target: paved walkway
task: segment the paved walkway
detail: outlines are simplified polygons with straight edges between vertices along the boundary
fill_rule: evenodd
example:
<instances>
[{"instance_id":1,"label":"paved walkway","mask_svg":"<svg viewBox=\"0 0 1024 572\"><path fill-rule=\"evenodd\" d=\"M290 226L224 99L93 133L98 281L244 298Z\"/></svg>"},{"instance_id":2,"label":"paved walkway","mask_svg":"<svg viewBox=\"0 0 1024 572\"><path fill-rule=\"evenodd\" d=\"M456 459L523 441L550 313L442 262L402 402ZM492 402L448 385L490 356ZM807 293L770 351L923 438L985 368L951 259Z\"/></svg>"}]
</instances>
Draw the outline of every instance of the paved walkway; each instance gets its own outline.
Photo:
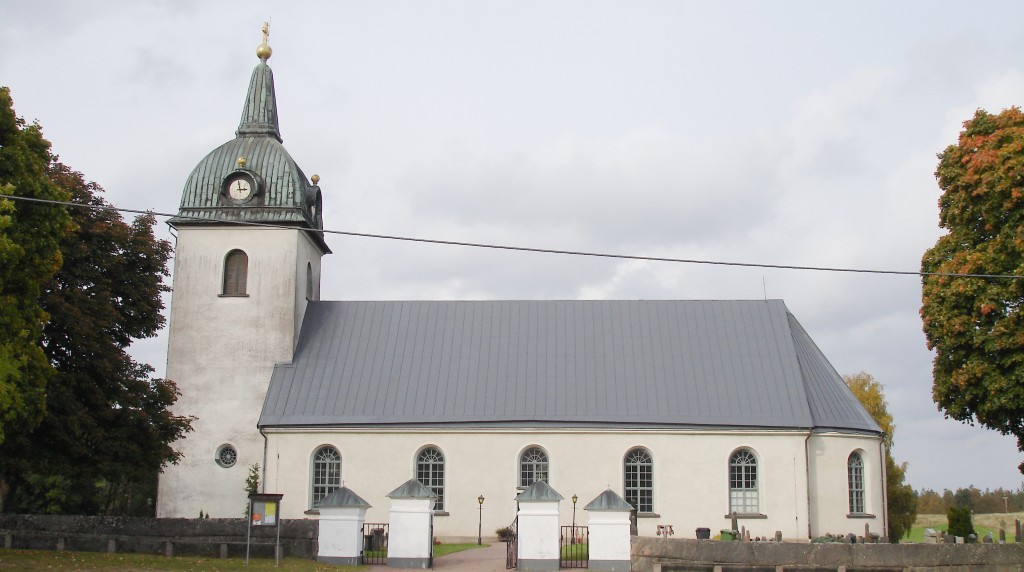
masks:
<instances>
[{"instance_id":1,"label":"paved walkway","mask_svg":"<svg viewBox=\"0 0 1024 572\"><path fill-rule=\"evenodd\" d=\"M448 572L505 572L506 544L501 542L494 542L488 547L470 549L440 557L433 558L433 569ZM367 569L372 572L393 572L397 569L376 565Z\"/></svg>"}]
</instances>

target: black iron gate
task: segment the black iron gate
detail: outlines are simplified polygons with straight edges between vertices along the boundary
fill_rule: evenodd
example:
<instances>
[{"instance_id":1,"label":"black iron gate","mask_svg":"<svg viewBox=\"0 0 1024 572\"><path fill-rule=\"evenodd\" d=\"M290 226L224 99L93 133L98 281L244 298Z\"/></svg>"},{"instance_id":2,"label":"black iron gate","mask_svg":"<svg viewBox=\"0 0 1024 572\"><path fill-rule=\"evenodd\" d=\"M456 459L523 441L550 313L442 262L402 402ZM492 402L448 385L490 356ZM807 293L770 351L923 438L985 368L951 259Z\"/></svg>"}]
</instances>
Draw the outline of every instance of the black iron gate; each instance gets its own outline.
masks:
<instances>
[{"instance_id":1,"label":"black iron gate","mask_svg":"<svg viewBox=\"0 0 1024 572\"><path fill-rule=\"evenodd\" d=\"M388 523L364 523L363 530L362 564L387 564L387 558L389 527Z\"/></svg>"},{"instance_id":2,"label":"black iron gate","mask_svg":"<svg viewBox=\"0 0 1024 572\"><path fill-rule=\"evenodd\" d=\"M517 543L518 545L518 517L516 517L508 528L508 533L506 536L507 547L506 562L506 569L513 569L517 568L518 560Z\"/></svg>"},{"instance_id":3,"label":"black iron gate","mask_svg":"<svg viewBox=\"0 0 1024 572\"><path fill-rule=\"evenodd\" d=\"M560 559L559 564L560 568L589 568L589 528L586 526L562 526L560 538Z\"/></svg>"}]
</instances>

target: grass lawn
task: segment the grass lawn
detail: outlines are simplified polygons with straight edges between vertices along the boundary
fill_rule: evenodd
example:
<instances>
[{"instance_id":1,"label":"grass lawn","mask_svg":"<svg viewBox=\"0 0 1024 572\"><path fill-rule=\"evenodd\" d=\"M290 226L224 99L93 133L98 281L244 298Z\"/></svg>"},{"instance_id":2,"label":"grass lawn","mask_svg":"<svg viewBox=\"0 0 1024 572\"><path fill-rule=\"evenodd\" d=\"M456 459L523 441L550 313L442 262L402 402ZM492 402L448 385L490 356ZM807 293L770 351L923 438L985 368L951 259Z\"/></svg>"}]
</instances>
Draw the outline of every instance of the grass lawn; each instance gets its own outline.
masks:
<instances>
[{"instance_id":1,"label":"grass lawn","mask_svg":"<svg viewBox=\"0 0 1024 572\"><path fill-rule=\"evenodd\" d=\"M561 558L564 560L580 561L589 559L588 550L589 552L589 544L574 544L572 545L563 545L561 548Z\"/></svg>"},{"instance_id":2,"label":"grass lawn","mask_svg":"<svg viewBox=\"0 0 1024 572\"><path fill-rule=\"evenodd\" d=\"M290 558L282 559L279 567L275 567L273 559L251 558L247 567L244 558L172 557L168 558L157 555L120 553L116 554L66 551L0 549L0 572L10 572L42 569L76 571L114 571L118 572L141 571L169 572L176 571L239 571L272 570L296 572L314 572L318 571L347 572L365 571L367 566L335 566L304 559ZM434 546L434 556L438 557L465 550L486 547L490 544L468 544L443 544Z\"/></svg>"},{"instance_id":3,"label":"grass lawn","mask_svg":"<svg viewBox=\"0 0 1024 572\"><path fill-rule=\"evenodd\" d=\"M0 572L47 569L52 570L97 571L232 571L271 570L302 572L329 571L336 572L354 572L367 570L366 566L334 566L303 559L289 558L282 559L279 567L275 567L274 559L251 558L247 567L244 558L233 558L223 559L199 557L177 557L169 558L155 555L119 553L115 554L86 552L0 549Z\"/></svg>"}]
</instances>

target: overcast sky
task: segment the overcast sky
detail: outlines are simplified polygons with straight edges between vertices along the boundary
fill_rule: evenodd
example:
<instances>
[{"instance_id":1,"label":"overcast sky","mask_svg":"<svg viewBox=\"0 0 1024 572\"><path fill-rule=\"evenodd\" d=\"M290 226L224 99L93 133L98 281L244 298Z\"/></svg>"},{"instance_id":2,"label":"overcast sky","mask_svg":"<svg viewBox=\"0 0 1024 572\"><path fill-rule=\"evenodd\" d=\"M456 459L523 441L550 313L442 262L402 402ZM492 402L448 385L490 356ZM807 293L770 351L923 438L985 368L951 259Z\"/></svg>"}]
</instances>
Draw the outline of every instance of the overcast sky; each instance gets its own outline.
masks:
<instances>
[{"instance_id":1,"label":"overcast sky","mask_svg":"<svg viewBox=\"0 0 1024 572\"><path fill-rule=\"evenodd\" d=\"M186 176L207 152L234 137L264 20L269 20L283 143L307 175L320 174L329 229L546 248L708 260L917 271L924 251L938 238L936 154L955 141L962 123L979 107L995 112L1024 102L1024 3L1018 1L892 1L458 2L81 1L5 0L0 4L0 84L11 87L17 114L40 123L62 161L105 187L107 199L119 207L175 212ZM916 277L757 269L530 254L330 236L322 287L323 299L783 299L842 375L866 370L883 383L896 425L894 457L909 462L908 482L916 488L1021 487L1014 439L942 418L931 398L931 360L919 319L920 281ZM166 339L138 343L134 354L163 372Z\"/></svg>"}]
</instances>

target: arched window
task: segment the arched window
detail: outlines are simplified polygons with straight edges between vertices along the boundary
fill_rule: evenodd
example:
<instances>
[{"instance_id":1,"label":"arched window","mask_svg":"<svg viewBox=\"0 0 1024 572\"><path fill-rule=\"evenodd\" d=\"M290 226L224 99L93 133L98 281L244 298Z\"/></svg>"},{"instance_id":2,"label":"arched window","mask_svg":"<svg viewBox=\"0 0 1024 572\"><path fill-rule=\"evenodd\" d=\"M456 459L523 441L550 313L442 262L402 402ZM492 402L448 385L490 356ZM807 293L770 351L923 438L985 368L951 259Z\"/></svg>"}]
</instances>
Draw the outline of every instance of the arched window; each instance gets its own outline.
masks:
<instances>
[{"instance_id":1,"label":"arched window","mask_svg":"<svg viewBox=\"0 0 1024 572\"><path fill-rule=\"evenodd\" d=\"M341 486L341 455L333 446L323 446L314 453L313 460L311 487L312 495L311 506L315 508L322 499Z\"/></svg>"},{"instance_id":2,"label":"arched window","mask_svg":"<svg viewBox=\"0 0 1024 572\"><path fill-rule=\"evenodd\" d=\"M313 273L311 263L307 263L306 276L306 300L313 300L314 289L313 284Z\"/></svg>"},{"instance_id":3,"label":"arched window","mask_svg":"<svg viewBox=\"0 0 1024 572\"><path fill-rule=\"evenodd\" d=\"M847 465L849 498L849 512L855 514L862 514L866 512L865 502L864 479L864 464L861 456L858 452L854 452L849 456Z\"/></svg>"},{"instance_id":4,"label":"arched window","mask_svg":"<svg viewBox=\"0 0 1024 572\"><path fill-rule=\"evenodd\" d=\"M527 487L538 481L543 481L548 482L548 456L540 447L530 447L521 454L519 461L520 474L519 483L519 487Z\"/></svg>"},{"instance_id":5,"label":"arched window","mask_svg":"<svg viewBox=\"0 0 1024 572\"><path fill-rule=\"evenodd\" d=\"M435 447L426 447L418 453L416 461L416 478L433 492L438 497L435 503L434 511L444 511L444 455Z\"/></svg>"},{"instance_id":6,"label":"arched window","mask_svg":"<svg viewBox=\"0 0 1024 572\"><path fill-rule=\"evenodd\" d=\"M640 448L635 448L626 453L624 464L624 484L625 500L633 506L639 513L653 513L653 463L651 455L645 450Z\"/></svg>"},{"instance_id":7,"label":"arched window","mask_svg":"<svg viewBox=\"0 0 1024 572\"><path fill-rule=\"evenodd\" d=\"M228 296L243 296L247 294L246 288L247 282L247 267L248 263L247 256L242 250L231 250L225 258L222 294Z\"/></svg>"},{"instance_id":8,"label":"arched window","mask_svg":"<svg viewBox=\"0 0 1024 572\"><path fill-rule=\"evenodd\" d=\"M752 452L745 449L737 450L731 457L729 464L729 511L741 514L755 514L759 513L757 470L757 461Z\"/></svg>"}]
</instances>

